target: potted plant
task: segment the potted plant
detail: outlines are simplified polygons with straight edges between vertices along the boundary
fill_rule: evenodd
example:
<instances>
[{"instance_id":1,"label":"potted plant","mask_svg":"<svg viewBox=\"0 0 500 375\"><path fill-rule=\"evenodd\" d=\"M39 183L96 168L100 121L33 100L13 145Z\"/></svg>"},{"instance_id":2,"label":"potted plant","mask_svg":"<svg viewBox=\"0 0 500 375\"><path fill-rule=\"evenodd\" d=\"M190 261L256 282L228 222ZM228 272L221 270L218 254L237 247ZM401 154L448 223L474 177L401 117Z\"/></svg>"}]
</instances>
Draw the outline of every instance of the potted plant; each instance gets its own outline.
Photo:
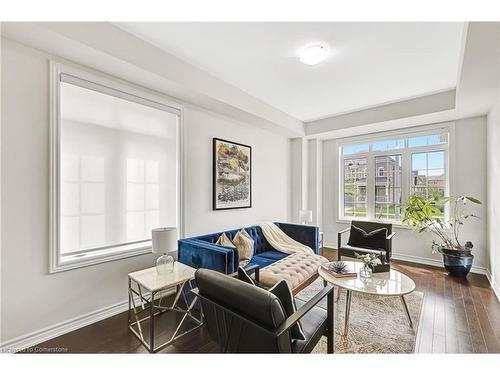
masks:
<instances>
[{"instance_id":1,"label":"potted plant","mask_svg":"<svg viewBox=\"0 0 500 375\"><path fill-rule=\"evenodd\" d=\"M468 203L481 204L479 200L469 196L451 197L447 198L431 197L427 198L416 195L412 195L407 204L402 205L403 211L403 223L410 225L416 232L429 232L434 234L439 240L433 240L432 249L433 253L440 252L443 256L444 267L448 271L449 275L465 277L469 272L472 266L474 256L471 253L473 245L470 241L462 243L459 238L461 228L469 218L479 218L475 215L467 212ZM449 203L450 205L450 218L446 220L440 207L444 207Z\"/></svg>"}]
</instances>

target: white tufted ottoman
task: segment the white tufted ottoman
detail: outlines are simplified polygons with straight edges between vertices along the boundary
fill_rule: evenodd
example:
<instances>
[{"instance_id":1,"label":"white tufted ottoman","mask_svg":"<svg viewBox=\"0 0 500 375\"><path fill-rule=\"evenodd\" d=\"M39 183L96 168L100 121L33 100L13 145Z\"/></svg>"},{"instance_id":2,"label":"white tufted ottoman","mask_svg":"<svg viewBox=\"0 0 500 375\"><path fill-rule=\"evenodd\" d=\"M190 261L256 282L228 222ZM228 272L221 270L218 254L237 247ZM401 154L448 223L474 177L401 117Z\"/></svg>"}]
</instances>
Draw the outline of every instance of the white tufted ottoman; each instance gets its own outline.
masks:
<instances>
[{"instance_id":1,"label":"white tufted ottoman","mask_svg":"<svg viewBox=\"0 0 500 375\"><path fill-rule=\"evenodd\" d=\"M294 294L298 293L302 289L316 279L318 275L318 270L321 264L328 262L327 259L319 255L314 255L302 253L294 253L260 270L260 283L267 287L272 287L279 281L284 279L288 282L289 286Z\"/></svg>"}]
</instances>

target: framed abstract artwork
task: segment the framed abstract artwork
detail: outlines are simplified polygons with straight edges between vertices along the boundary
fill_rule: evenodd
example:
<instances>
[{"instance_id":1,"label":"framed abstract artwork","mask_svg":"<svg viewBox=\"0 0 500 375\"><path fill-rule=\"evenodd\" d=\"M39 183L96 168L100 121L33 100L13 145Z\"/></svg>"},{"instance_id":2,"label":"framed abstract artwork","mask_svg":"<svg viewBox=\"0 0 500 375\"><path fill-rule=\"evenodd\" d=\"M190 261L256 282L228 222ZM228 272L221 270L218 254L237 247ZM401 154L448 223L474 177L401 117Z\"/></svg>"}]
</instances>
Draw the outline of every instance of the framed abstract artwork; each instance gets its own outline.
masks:
<instances>
[{"instance_id":1,"label":"framed abstract artwork","mask_svg":"<svg viewBox=\"0 0 500 375\"><path fill-rule=\"evenodd\" d=\"M218 210L244 208L248 208L252 206L252 162L251 147L249 146L217 138L213 138L213 210Z\"/></svg>"}]
</instances>

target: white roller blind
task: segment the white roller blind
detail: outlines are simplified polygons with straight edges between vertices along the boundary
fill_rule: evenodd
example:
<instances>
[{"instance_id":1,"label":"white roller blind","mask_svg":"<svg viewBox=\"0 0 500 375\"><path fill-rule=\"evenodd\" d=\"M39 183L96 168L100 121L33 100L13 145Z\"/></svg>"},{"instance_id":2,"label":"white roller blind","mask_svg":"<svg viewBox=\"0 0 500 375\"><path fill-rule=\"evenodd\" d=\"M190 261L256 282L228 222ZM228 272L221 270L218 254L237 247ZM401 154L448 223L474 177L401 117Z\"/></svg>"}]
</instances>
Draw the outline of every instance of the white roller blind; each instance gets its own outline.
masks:
<instances>
[{"instance_id":1,"label":"white roller blind","mask_svg":"<svg viewBox=\"0 0 500 375\"><path fill-rule=\"evenodd\" d=\"M178 110L125 93L61 73L60 92L59 184L59 249L61 255L94 250L110 249L150 240L152 228L163 226L178 226L178 145L179 115Z\"/></svg>"}]
</instances>

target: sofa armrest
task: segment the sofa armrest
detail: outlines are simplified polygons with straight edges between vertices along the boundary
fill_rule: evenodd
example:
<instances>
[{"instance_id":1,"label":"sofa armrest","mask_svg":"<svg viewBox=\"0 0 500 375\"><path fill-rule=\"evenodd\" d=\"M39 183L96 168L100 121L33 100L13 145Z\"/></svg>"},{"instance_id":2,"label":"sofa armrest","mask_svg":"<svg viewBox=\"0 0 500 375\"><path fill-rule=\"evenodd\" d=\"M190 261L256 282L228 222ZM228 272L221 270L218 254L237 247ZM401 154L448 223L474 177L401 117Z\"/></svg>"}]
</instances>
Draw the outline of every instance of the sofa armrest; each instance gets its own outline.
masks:
<instances>
[{"instance_id":1,"label":"sofa armrest","mask_svg":"<svg viewBox=\"0 0 500 375\"><path fill-rule=\"evenodd\" d=\"M319 227L313 226L295 224L287 223L274 223L290 237L299 242L307 246L311 247L315 254L319 254L319 242L320 238L319 233Z\"/></svg>"},{"instance_id":2,"label":"sofa armrest","mask_svg":"<svg viewBox=\"0 0 500 375\"><path fill-rule=\"evenodd\" d=\"M202 268L211 269L226 274L230 274L236 271L239 258L236 249L210 243L205 241L193 239L183 239L178 241L178 259L180 262L197 269Z\"/></svg>"}]
</instances>

